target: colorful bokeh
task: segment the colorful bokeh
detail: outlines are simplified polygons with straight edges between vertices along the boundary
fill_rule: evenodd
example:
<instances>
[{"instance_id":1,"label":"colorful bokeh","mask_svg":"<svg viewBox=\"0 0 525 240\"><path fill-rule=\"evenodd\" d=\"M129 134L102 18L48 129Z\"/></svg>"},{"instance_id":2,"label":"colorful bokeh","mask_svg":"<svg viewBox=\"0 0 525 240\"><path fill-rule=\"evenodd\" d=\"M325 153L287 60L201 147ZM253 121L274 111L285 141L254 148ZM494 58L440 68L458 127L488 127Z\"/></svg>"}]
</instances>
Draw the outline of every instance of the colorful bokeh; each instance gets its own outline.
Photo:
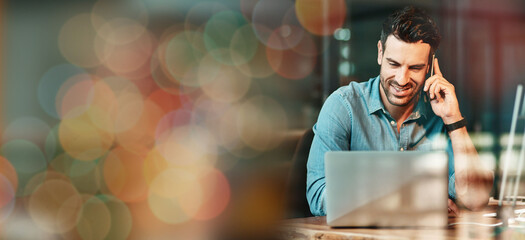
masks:
<instances>
[{"instance_id":1,"label":"colorful bokeh","mask_svg":"<svg viewBox=\"0 0 525 240\"><path fill-rule=\"evenodd\" d=\"M39 112L34 116L12 119L3 128L0 155L0 239L39 236L43 239L142 239L146 238L163 239L213 239L214 226L223 219L232 217L236 192L236 182L231 180L234 170L250 162L255 162L279 148L291 123L287 103L279 95L283 88L271 84L283 85L298 84L315 74L320 50L316 43L317 37L329 35L342 24L346 14L344 1L243 0L235 1L122 1L98 0L77 13L75 7L67 18L62 19L53 37L54 44L45 48L55 48L62 60L42 71L36 82L36 104ZM263 201L278 202L276 196L264 196ZM326 11L312 12L312 8L321 9L327 5ZM162 21L162 11L172 17ZM266 220L278 215L270 211ZM328 21L329 28L322 27L324 21ZM321 15L327 11L333 18ZM20 231L24 226L28 229L27 233Z\"/></svg>"}]
</instances>

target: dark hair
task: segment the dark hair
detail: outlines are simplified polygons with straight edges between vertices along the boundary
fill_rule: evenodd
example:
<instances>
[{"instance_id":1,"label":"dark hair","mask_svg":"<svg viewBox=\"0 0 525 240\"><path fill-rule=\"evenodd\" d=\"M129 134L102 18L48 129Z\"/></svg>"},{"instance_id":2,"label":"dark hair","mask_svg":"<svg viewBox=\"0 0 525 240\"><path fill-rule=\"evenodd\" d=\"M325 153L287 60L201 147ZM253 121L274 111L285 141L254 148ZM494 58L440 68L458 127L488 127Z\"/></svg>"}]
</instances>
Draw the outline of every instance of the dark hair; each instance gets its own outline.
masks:
<instances>
[{"instance_id":1,"label":"dark hair","mask_svg":"<svg viewBox=\"0 0 525 240\"><path fill-rule=\"evenodd\" d=\"M432 56L438 47L441 39L438 29L435 23L426 12L421 9L409 6L395 12L388 17L383 24L381 34L381 40L383 51L384 52L386 45L386 41L389 35L393 35L397 38L408 43L414 43L421 40L425 43L428 43L431 47L429 58L429 63L430 63Z\"/></svg>"}]
</instances>

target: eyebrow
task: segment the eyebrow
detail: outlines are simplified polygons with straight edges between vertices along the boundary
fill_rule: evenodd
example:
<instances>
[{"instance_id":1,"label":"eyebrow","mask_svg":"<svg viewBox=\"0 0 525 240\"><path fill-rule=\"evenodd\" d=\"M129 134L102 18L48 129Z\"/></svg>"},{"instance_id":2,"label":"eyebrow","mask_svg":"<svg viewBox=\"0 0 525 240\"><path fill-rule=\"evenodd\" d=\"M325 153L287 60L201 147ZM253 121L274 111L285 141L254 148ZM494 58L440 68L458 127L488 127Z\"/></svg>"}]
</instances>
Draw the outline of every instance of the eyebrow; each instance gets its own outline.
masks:
<instances>
[{"instance_id":1,"label":"eyebrow","mask_svg":"<svg viewBox=\"0 0 525 240\"><path fill-rule=\"evenodd\" d=\"M410 67L413 68L411 67L421 68L426 66L426 64L414 64L416 65L412 65L408 66ZM386 58L388 62L389 61L392 62L396 64L399 64L399 62L395 61L396 60L390 58Z\"/></svg>"}]
</instances>

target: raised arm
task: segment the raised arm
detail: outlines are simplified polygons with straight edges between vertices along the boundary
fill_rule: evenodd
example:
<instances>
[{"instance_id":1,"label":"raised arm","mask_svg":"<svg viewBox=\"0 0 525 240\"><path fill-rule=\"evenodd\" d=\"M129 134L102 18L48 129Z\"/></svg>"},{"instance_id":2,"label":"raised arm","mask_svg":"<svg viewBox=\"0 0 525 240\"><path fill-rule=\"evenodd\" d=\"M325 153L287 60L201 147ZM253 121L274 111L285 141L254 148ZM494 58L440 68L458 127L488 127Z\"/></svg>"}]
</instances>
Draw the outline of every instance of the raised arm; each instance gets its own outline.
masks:
<instances>
[{"instance_id":1,"label":"raised arm","mask_svg":"<svg viewBox=\"0 0 525 240\"><path fill-rule=\"evenodd\" d=\"M493 183L493 172L486 169L481 165L478 154L472 142L465 126L464 126L448 132L449 136L451 140L454 157L455 180L456 196L459 203L469 209L474 210L482 209L488 202L490 193ZM434 112L437 116L441 117L445 125L456 123L463 119L456 96L454 86L447 81L443 76L440 70L437 58L434 61L434 70L435 74L428 79L425 84L424 89L428 94L431 100L431 105Z\"/></svg>"}]
</instances>

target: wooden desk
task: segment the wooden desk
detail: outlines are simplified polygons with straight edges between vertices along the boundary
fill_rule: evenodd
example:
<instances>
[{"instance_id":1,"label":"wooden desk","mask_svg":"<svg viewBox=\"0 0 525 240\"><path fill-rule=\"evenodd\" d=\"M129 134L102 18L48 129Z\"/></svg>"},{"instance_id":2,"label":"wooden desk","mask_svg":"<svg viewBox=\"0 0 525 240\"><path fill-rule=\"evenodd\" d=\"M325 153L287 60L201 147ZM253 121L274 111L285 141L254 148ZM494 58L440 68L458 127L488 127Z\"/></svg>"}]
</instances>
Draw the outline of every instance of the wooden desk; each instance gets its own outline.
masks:
<instances>
[{"instance_id":1,"label":"wooden desk","mask_svg":"<svg viewBox=\"0 0 525 240\"><path fill-rule=\"evenodd\" d=\"M513 228L509 228L485 226L461 224L450 226L446 228L332 228L326 224L326 217L312 217L306 218L289 219L282 221L278 230L278 239L293 239L324 240L335 239L339 240L354 239L454 239L525 239L525 223L520 223L512 224ZM496 211L496 206L492 203L484 211L478 212L462 211L460 217L449 217L449 224L471 222L487 224L494 224L500 221L496 218L484 217L483 214ZM525 206L521 205L517 207L524 210Z\"/></svg>"}]
</instances>

